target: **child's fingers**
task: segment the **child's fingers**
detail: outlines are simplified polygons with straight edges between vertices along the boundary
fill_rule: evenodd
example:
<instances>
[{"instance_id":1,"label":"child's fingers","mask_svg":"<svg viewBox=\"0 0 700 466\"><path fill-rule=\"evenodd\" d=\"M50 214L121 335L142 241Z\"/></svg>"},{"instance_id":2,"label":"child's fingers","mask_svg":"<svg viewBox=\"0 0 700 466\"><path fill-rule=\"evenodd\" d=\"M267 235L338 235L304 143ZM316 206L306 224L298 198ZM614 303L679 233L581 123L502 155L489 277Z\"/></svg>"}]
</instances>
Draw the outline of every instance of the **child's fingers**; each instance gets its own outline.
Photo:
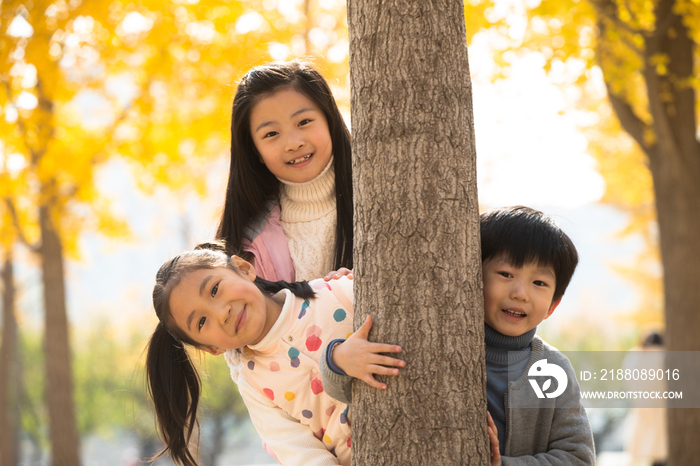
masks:
<instances>
[{"instance_id":1,"label":"child's fingers","mask_svg":"<svg viewBox=\"0 0 700 466\"><path fill-rule=\"evenodd\" d=\"M491 457L493 457L497 455L499 455L499 444L497 436L491 428L491 427L488 428L488 432L490 443L490 453Z\"/></svg>"},{"instance_id":2,"label":"child's fingers","mask_svg":"<svg viewBox=\"0 0 700 466\"><path fill-rule=\"evenodd\" d=\"M488 432L491 442L492 450L495 445L496 450L498 447L498 439L497 435L492 428L493 427L488 426Z\"/></svg>"},{"instance_id":3,"label":"child's fingers","mask_svg":"<svg viewBox=\"0 0 700 466\"><path fill-rule=\"evenodd\" d=\"M362 325L354 334L351 338L354 337L360 337L364 339L367 339L370 329L371 331L372 323L372 317L368 314L365 321Z\"/></svg>"},{"instance_id":4,"label":"child's fingers","mask_svg":"<svg viewBox=\"0 0 700 466\"><path fill-rule=\"evenodd\" d=\"M487 424L496 434L497 436L497 429L494 422L490 412L487 411Z\"/></svg>"},{"instance_id":5,"label":"child's fingers","mask_svg":"<svg viewBox=\"0 0 700 466\"><path fill-rule=\"evenodd\" d=\"M399 369L391 367L387 367L382 365L371 365L367 367L367 371L372 374L385 375L395 376L399 374Z\"/></svg>"},{"instance_id":6,"label":"child's fingers","mask_svg":"<svg viewBox=\"0 0 700 466\"><path fill-rule=\"evenodd\" d=\"M372 374L367 374L366 376L361 379L366 382L369 385L375 388L383 390L387 388L386 384L380 382L375 379Z\"/></svg>"},{"instance_id":7,"label":"child's fingers","mask_svg":"<svg viewBox=\"0 0 700 466\"><path fill-rule=\"evenodd\" d=\"M380 343L374 343L368 342L365 347L364 350L370 353L396 353L401 352L401 347L397 345L388 344Z\"/></svg>"},{"instance_id":8,"label":"child's fingers","mask_svg":"<svg viewBox=\"0 0 700 466\"><path fill-rule=\"evenodd\" d=\"M332 271L327 274L324 278L325 281L329 281L332 279L338 279L342 277L343 276L349 276L347 277L351 279L353 278L352 274L352 270L348 269L344 267L342 267L336 271Z\"/></svg>"},{"instance_id":9,"label":"child's fingers","mask_svg":"<svg viewBox=\"0 0 700 466\"><path fill-rule=\"evenodd\" d=\"M490 453L492 460L492 464L500 464L499 440L497 434L497 429L490 413L487 410L487 428L490 444Z\"/></svg>"},{"instance_id":10,"label":"child's fingers","mask_svg":"<svg viewBox=\"0 0 700 466\"><path fill-rule=\"evenodd\" d=\"M383 366L398 367L405 367L405 362L402 360L386 356L376 355L371 361L372 364Z\"/></svg>"}]
</instances>

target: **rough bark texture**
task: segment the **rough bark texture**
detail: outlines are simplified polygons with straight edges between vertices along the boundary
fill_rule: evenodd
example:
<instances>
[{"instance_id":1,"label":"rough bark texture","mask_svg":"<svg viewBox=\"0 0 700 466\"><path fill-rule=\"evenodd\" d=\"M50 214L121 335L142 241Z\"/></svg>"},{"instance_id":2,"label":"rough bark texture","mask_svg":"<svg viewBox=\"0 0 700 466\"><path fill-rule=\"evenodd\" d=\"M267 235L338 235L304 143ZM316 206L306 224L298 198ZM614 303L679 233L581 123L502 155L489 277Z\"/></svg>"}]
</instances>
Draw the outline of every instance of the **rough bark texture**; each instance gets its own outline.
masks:
<instances>
[{"instance_id":1,"label":"rough bark texture","mask_svg":"<svg viewBox=\"0 0 700 466\"><path fill-rule=\"evenodd\" d=\"M66 305L63 252L61 242L53 224L47 207L40 207L40 227L42 242L40 250L44 289L45 328L46 378L46 396L48 408L52 466L80 466L79 442L74 407L68 325Z\"/></svg>"},{"instance_id":2,"label":"rough bark texture","mask_svg":"<svg viewBox=\"0 0 700 466\"><path fill-rule=\"evenodd\" d=\"M2 290L3 294L2 305L2 343L0 349L0 433L0 466L18 464L19 439L18 435L19 429L19 373L17 327L14 310L15 296L12 254L8 252L2 268Z\"/></svg>"},{"instance_id":3,"label":"rough bark texture","mask_svg":"<svg viewBox=\"0 0 700 466\"><path fill-rule=\"evenodd\" d=\"M689 83L693 73L693 60L695 44L689 37L680 17L673 13L674 0L660 0L656 6L656 28L653 34L645 36L645 67L644 74L653 124L649 127L634 115L631 107L611 93L611 101L624 129L634 138L647 155L653 179L659 228L662 263L664 271L665 309L667 348L672 351L700 351L700 314L697 310L700 296L700 145L697 140L695 110L697 95ZM696 464L700 455L700 444L697 440L697 433L700 429L700 409L673 409L668 411L669 421L669 466ZM659 75L652 59L657 53L669 57L668 73ZM655 136L652 142L644 135L652 132Z\"/></svg>"},{"instance_id":4,"label":"rough bark texture","mask_svg":"<svg viewBox=\"0 0 700 466\"><path fill-rule=\"evenodd\" d=\"M401 344L407 365L398 378L387 379L389 389L381 392L359 381L353 385L353 465L410 465L489 464L489 454L486 433L486 414L482 290L471 85L468 66L463 3L457 0L388 1L348 0L352 107L353 165L355 210L355 328L370 314L376 319L370 340Z\"/></svg>"},{"instance_id":5,"label":"rough bark texture","mask_svg":"<svg viewBox=\"0 0 700 466\"><path fill-rule=\"evenodd\" d=\"M669 351L700 351L698 332L700 328L700 314L697 309L700 298L700 146L696 139L695 92L688 82L693 75L693 44L680 18L676 15L668 31L659 31L655 44L649 44L647 52L649 57L654 53L653 45L658 45L658 52L670 55L669 76L656 76L652 69L646 72L657 143L650 157L650 165L654 182L664 277L666 330ZM668 411L669 421L669 466L680 466L696 463L700 457L700 444L697 440L697 434L700 430L700 409L673 409ZM669 17L674 1L664 0L658 4L657 23ZM670 100L662 98L669 90L672 96Z\"/></svg>"}]
</instances>

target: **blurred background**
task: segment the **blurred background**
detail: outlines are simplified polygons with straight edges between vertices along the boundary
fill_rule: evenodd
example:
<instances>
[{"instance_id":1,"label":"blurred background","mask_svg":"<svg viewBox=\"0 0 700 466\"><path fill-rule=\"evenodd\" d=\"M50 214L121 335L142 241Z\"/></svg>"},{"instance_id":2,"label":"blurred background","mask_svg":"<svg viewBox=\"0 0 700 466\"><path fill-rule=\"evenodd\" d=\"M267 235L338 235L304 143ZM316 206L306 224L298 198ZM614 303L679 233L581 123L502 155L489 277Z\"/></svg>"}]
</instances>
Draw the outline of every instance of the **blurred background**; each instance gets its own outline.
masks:
<instances>
[{"instance_id":1,"label":"blurred background","mask_svg":"<svg viewBox=\"0 0 700 466\"><path fill-rule=\"evenodd\" d=\"M173 254L213 237L221 210L228 170L230 110L237 80L253 65L306 56L328 80L350 127L346 2L335 0L53 0L3 1L0 8L2 86L0 96L0 234L3 303L0 405L2 409L0 464L50 465L52 442L77 449L84 465L143 465L160 448L143 381L143 349L157 322L149 299L158 267ZM576 243L582 260L562 304L537 332L561 350L625 350L635 346L648 330L663 330L661 271L652 184L643 154L620 126L607 97L607 88L635 72L627 60L601 57L600 12L589 0L468 0L465 5L477 145L479 202L482 208L526 204L551 214ZM223 358L199 357L205 374L199 457L203 465L273 464L250 425ZM626 409L590 411L600 464L633 464L623 445L629 422ZM57 415L63 441L49 433L50 409L74 410L75 417ZM622 11L621 23L652 14L648 1ZM644 84L629 78L630 95L646 105L637 89Z\"/></svg>"}]
</instances>

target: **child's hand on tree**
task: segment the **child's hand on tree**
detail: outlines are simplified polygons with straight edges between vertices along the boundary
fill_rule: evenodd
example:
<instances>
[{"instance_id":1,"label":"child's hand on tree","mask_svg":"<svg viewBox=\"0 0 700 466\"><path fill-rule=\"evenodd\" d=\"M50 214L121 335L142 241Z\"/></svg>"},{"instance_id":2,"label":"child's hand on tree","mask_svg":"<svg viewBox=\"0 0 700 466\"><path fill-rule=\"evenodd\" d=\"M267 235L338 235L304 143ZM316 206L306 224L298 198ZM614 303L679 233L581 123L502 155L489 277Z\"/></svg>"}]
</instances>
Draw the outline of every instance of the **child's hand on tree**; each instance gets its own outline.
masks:
<instances>
[{"instance_id":1,"label":"child's hand on tree","mask_svg":"<svg viewBox=\"0 0 700 466\"><path fill-rule=\"evenodd\" d=\"M500 466L501 462L501 457L499 449L499 443L497 433L497 429L490 413L487 410L487 426L490 443L491 466Z\"/></svg>"},{"instance_id":2,"label":"child's hand on tree","mask_svg":"<svg viewBox=\"0 0 700 466\"><path fill-rule=\"evenodd\" d=\"M353 279L353 271L344 267L342 267L338 270L329 272L324 278L325 281L329 281L332 279L338 279L342 277L343 276L348 276L349 279Z\"/></svg>"},{"instance_id":3,"label":"child's hand on tree","mask_svg":"<svg viewBox=\"0 0 700 466\"><path fill-rule=\"evenodd\" d=\"M363 325L344 342L334 345L331 355L333 363L349 375L362 380L371 386L380 389L386 389L387 385L374 379L374 374L389 375L399 375L399 370L392 367L405 367L405 361L378 354L379 353L397 353L401 351L401 346L370 342L366 339L372 326L372 317L368 315Z\"/></svg>"}]
</instances>

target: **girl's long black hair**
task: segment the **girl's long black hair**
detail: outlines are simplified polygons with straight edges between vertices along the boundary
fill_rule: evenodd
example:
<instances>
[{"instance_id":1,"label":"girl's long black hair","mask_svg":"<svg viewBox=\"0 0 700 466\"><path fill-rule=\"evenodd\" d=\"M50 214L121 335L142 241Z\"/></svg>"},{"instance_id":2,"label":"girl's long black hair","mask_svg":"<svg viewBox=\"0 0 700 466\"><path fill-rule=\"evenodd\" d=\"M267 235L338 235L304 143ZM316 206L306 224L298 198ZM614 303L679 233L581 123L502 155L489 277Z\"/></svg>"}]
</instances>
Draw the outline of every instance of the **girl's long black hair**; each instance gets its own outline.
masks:
<instances>
[{"instance_id":1,"label":"girl's long black hair","mask_svg":"<svg viewBox=\"0 0 700 466\"><path fill-rule=\"evenodd\" d=\"M228 267L236 271L223 243L203 243L193 250L181 254L163 264L157 273L155 286L153 292L153 303L159 322L147 346L146 371L148 392L153 402L157 423L157 430L166 447L154 459L169 452L174 462L186 466L196 466L197 462L188 447L197 424L197 411L201 390L201 380L186 348L186 344L196 347L200 346L177 327L172 317L169 301L172 290L188 272L203 268ZM257 277L254 282L262 292L270 295L287 288L295 295L303 299L311 299L316 295L307 282L288 283L283 281L271 282Z\"/></svg>"},{"instance_id":2,"label":"girl's long black hair","mask_svg":"<svg viewBox=\"0 0 700 466\"><path fill-rule=\"evenodd\" d=\"M270 201L275 201L279 198L280 182L260 160L260 156L253 142L250 130L250 114L255 104L265 97L284 88L291 88L301 93L319 106L327 119L332 143L334 161L337 219L334 264L337 271L340 267L353 268L353 203L351 145L350 135L326 81L315 69L301 61L293 61L282 64L271 64L251 69L239 82L233 104L231 128L231 165L223 210L216 237L226 242L228 254L241 254L245 228L267 215Z\"/></svg>"}]
</instances>

